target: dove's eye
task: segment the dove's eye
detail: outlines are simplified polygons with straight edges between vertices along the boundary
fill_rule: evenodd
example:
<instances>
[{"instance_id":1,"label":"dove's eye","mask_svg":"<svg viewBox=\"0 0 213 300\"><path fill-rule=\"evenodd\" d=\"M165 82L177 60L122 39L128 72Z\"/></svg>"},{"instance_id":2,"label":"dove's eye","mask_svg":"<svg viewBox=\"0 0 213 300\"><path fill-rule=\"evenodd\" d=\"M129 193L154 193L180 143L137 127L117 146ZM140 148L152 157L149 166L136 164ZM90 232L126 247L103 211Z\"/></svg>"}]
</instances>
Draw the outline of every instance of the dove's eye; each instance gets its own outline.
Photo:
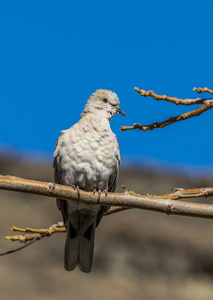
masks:
<instances>
[{"instance_id":1,"label":"dove's eye","mask_svg":"<svg viewBox=\"0 0 213 300\"><path fill-rule=\"evenodd\" d=\"M108 102L107 98L103 98L103 102L107 103Z\"/></svg>"}]
</instances>

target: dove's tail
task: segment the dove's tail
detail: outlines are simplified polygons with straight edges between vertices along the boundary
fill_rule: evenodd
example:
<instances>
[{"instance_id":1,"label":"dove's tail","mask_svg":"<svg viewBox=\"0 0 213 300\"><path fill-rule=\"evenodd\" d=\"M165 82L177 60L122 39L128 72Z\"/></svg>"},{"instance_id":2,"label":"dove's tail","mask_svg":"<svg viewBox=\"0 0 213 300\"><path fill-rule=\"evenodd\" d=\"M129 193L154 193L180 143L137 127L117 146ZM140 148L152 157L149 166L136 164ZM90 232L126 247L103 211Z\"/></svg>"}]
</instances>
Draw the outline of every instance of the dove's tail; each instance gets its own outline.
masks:
<instances>
[{"instance_id":1,"label":"dove's tail","mask_svg":"<svg viewBox=\"0 0 213 300\"><path fill-rule=\"evenodd\" d=\"M91 271L93 258L94 241L95 233L95 224L92 224L85 233L84 236L80 237L77 236L75 231L70 224L70 222L67 223L69 223L67 227L67 234L65 246L64 261L64 266L67 271L71 271L75 269L78 264L79 269L83 272L89 273Z\"/></svg>"}]
</instances>

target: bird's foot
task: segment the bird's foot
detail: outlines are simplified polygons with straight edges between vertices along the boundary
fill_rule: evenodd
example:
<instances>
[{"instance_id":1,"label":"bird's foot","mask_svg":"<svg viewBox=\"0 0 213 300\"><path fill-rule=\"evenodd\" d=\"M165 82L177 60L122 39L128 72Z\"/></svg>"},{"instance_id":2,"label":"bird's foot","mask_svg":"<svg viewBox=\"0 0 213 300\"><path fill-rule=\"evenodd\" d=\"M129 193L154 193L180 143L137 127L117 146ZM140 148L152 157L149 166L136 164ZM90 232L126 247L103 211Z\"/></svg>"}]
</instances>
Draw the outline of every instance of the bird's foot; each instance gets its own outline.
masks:
<instances>
[{"instance_id":1,"label":"bird's foot","mask_svg":"<svg viewBox=\"0 0 213 300\"><path fill-rule=\"evenodd\" d=\"M78 199L80 199L80 191L79 186L72 185L72 187L76 190L77 190Z\"/></svg>"},{"instance_id":2,"label":"bird's foot","mask_svg":"<svg viewBox=\"0 0 213 300\"><path fill-rule=\"evenodd\" d=\"M98 203L100 201L101 193L101 189L99 189L98 192Z\"/></svg>"},{"instance_id":3,"label":"bird's foot","mask_svg":"<svg viewBox=\"0 0 213 300\"><path fill-rule=\"evenodd\" d=\"M98 189L98 203L100 201L101 193L101 189ZM93 194L94 196L97 191L95 188L93 191Z\"/></svg>"}]
</instances>

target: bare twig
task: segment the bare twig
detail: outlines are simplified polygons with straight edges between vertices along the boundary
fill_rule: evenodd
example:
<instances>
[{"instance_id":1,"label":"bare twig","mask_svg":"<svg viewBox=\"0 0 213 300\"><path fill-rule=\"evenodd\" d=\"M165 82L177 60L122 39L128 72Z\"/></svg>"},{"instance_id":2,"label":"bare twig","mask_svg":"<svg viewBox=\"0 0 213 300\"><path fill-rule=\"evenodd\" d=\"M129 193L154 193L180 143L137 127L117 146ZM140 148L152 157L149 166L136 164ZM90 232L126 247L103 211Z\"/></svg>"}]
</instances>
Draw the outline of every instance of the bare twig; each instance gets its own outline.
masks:
<instances>
[{"instance_id":1,"label":"bare twig","mask_svg":"<svg viewBox=\"0 0 213 300\"><path fill-rule=\"evenodd\" d=\"M142 90L136 87L133 89L135 90L142 96L147 97L149 96L156 100L161 100L171 102L177 105L184 105L186 106L198 104L204 104L206 100L213 100L212 98L205 98L187 99L182 99L165 95L159 95L155 93L152 90L148 91ZM212 91L206 88L203 89L199 88L194 88L193 90L198 92L198 91L200 92L198 93L210 91L208 92Z\"/></svg>"},{"instance_id":2,"label":"bare twig","mask_svg":"<svg viewBox=\"0 0 213 300\"><path fill-rule=\"evenodd\" d=\"M213 90L210 90L210 89L206 87L204 88L199 88L201 87L197 88L196 87L192 90L197 91L197 93L202 93L206 92L212 94L213 94Z\"/></svg>"},{"instance_id":3,"label":"bare twig","mask_svg":"<svg viewBox=\"0 0 213 300\"><path fill-rule=\"evenodd\" d=\"M103 215L106 216L116 213L127 210L134 208L132 207L114 207L112 208Z\"/></svg>"},{"instance_id":4,"label":"bare twig","mask_svg":"<svg viewBox=\"0 0 213 300\"><path fill-rule=\"evenodd\" d=\"M54 224L49 227L50 228L42 229L36 229L28 227L26 228L22 228L14 226L12 226L11 231L25 232L29 233L25 235L18 235L6 236L6 239L12 241L18 241L24 243L33 240L33 242L40 239L51 235L55 233L59 233L67 231L62 221L57 223L58 224ZM113 207L108 211L106 212L104 216L108 215L125 210L129 209L131 208L119 207ZM2 253L0 253L0 257L1 256L15 252L22 249L24 247L22 247ZM30 246L30 243L26 244Z\"/></svg>"},{"instance_id":5,"label":"bare twig","mask_svg":"<svg viewBox=\"0 0 213 300\"><path fill-rule=\"evenodd\" d=\"M191 198L206 197L213 196L213 188L209 187L207 187L205 188L188 189L176 188L174 190L175 192L167 194L160 196L155 196L165 199L171 199L176 200L186 198Z\"/></svg>"},{"instance_id":6,"label":"bare twig","mask_svg":"<svg viewBox=\"0 0 213 300\"><path fill-rule=\"evenodd\" d=\"M25 232L29 232L34 234L19 235L9 236L6 237L7 240L15 241L19 241L24 243L30 240L38 240L44 237L49 236L55 233L62 232L66 232L66 228L64 226L63 222L59 222L56 224L54 224L49 227L50 228L45 229L41 229L25 228L21 228L14 226L12 226L11 230L14 231Z\"/></svg>"},{"instance_id":7,"label":"bare twig","mask_svg":"<svg viewBox=\"0 0 213 300\"><path fill-rule=\"evenodd\" d=\"M23 246L17 248L4 252L0 253L0 256L4 256L18 251L23 249L29 246L37 240L34 238L32 240Z\"/></svg>"},{"instance_id":8,"label":"bare twig","mask_svg":"<svg viewBox=\"0 0 213 300\"><path fill-rule=\"evenodd\" d=\"M197 104L203 104L203 105L189 112L173 117L161 122L155 122L151 124L147 125L142 125L138 123L134 123L133 126L121 126L120 130L124 131L129 130L137 129L145 131L150 130L152 130L158 128L163 128L173 123L177 122L191 118L195 116L198 116L213 107L213 98L208 98L202 99L204 98L188 99L180 99L175 97L171 97L164 95L159 95L150 90L150 91L141 90L137 88L134 89L142 96L147 97L149 96L156 100L162 100L166 101L171 102L177 105L185 105L187 106ZM213 91L207 88L201 89L203 88L193 88L199 93L207 92L213 95Z\"/></svg>"}]
</instances>

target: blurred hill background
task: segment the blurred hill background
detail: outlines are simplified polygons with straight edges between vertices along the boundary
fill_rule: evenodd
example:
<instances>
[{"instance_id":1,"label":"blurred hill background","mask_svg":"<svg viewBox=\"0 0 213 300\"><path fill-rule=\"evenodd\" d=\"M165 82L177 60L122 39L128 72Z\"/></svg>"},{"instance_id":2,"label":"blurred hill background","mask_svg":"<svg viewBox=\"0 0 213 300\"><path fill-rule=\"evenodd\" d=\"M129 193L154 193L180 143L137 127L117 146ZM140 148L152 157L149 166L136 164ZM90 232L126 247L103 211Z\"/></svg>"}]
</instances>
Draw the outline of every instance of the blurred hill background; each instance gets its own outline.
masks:
<instances>
[{"instance_id":1,"label":"blurred hill background","mask_svg":"<svg viewBox=\"0 0 213 300\"><path fill-rule=\"evenodd\" d=\"M145 299L154 300L160 299L189 300L194 299L211 300L213 293L213 251L212 220L185 217L171 216L158 213L135 209L104 217L96 232L94 260L92 273L84 274L79 271L67 272L63 269L63 257L65 234L56 234L51 237L41 240L18 252L0 258L0 299L65 299L109 300ZM54 199L27 194L4 191L0 191L1 208L0 213L1 226L0 237L0 252L19 247L20 243L6 241L4 236L12 234L9 230L12 225L23 227L45 228L62 219L56 207ZM177 187L190 188L212 186L213 178L186 175L170 171L152 169L132 166L129 162L128 167L121 168L117 191L121 191L121 185L125 184L127 189L143 194L149 193L158 195L170 192L171 188ZM0 159L0 174L7 175L13 175L25 178L46 181L53 181L53 171L51 163L25 160L21 157L1 154ZM211 198L198 200L208 203L212 202Z\"/></svg>"}]
</instances>

